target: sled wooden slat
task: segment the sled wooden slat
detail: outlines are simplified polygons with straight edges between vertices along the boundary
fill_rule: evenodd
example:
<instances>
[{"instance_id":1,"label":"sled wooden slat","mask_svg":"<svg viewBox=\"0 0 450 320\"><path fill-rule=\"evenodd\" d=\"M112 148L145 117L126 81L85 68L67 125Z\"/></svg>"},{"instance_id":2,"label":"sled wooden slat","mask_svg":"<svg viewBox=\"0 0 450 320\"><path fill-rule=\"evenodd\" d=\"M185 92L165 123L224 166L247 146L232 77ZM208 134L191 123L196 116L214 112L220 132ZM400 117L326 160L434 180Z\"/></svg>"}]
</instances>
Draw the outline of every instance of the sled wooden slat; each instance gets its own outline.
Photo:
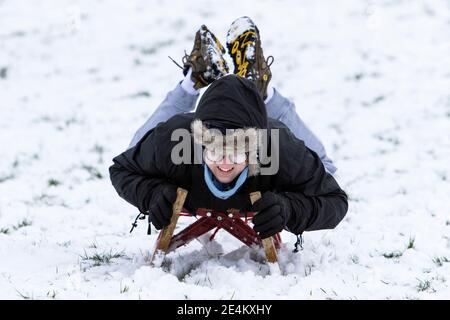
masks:
<instances>
[{"instance_id":1,"label":"sled wooden slat","mask_svg":"<svg viewBox=\"0 0 450 320\"><path fill-rule=\"evenodd\" d=\"M261 240L265 251L267 261L271 263L276 263L278 260L276 248L273 239L273 237L269 237ZM261 194L258 190L257 192L254 192L250 193L250 199L252 204L261 198Z\"/></svg>"},{"instance_id":2,"label":"sled wooden slat","mask_svg":"<svg viewBox=\"0 0 450 320\"><path fill-rule=\"evenodd\" d=\"M168 251L171 240L176 227L179 216L179 214L182 210L187 194L187 190L181 188L177 188L177 196L172 208L173 212L170 224L163 229L160 234L157 241L155 250L152 256L151 261L152 263L155 256L159 253L165 254Z\"/></svg>"}]
</instances>

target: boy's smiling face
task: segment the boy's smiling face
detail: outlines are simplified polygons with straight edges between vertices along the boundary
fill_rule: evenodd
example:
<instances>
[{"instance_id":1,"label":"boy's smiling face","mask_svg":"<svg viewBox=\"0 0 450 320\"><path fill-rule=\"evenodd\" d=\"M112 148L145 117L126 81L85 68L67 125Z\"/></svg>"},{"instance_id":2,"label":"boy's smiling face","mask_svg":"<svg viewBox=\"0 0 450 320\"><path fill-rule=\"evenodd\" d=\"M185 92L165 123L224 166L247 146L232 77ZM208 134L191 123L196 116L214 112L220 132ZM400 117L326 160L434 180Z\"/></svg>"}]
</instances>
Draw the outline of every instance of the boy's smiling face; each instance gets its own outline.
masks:
<instances>
[{"instance_id":1,"label":"boy's smiling face","mask_svg":"<svg viewBox=\"0 0 450 320\"><path fill-rule=\"evenodd\" d=\"M222 183L229 183L233 181L247 166L247 159L245 154L239 154L235 152L231 152L231 154L217 154L213 151L205 150L204 155L204 160L207 165L217 180Z\"/></svg>"}]
</instances>

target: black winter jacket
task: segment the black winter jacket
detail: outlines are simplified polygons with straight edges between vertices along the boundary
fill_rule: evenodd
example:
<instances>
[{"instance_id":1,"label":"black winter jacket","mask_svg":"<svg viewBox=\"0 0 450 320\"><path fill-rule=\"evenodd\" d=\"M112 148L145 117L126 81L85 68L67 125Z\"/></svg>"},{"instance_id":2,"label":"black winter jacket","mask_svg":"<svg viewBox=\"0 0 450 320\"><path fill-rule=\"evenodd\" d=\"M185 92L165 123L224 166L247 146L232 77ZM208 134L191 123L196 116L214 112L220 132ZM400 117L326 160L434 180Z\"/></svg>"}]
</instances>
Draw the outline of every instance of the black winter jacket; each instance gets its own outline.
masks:
<instances>
[{"instance_id":1,"label":"black winter jacket","mask_svg":"<svg viewBox=\"0 0 450 320\"><path fill-rule=\"evenodd\" d=\"M214 82L203 95L196 112L177 115L158 125L150 131L132 148L124 152L113 159L114 164L110 167L110 177L113 185L120 196L143 212L148 210L154 187L163 182L168 182L188 190L188 195L184 207L193 214L199 207L215 210L239 209L243 211L251 210L249 194L254 191L272 191L280 193L289 199L292 209L291 217L287 224L287 229L295 234L300 234L304 231L335 228L344 217L348 208L347 197L334 178L326 172L320 159L316 153L305 146L304 142L296 138L288 128L281 122L267 117L264 104L252 82L235 76L226 76ZM202 164L173 164L171 160L172 147L180 142L171 140L172 131L178 128L190 130L193 119L198 119L212 123L215 127L232 128L253 126L258 128L279 129L280 142L279 159L279 171L274 175L259 175L248 177L237 193L225 200L217 198L210 192L204 180Z\"/></svg>"}]
</instances>

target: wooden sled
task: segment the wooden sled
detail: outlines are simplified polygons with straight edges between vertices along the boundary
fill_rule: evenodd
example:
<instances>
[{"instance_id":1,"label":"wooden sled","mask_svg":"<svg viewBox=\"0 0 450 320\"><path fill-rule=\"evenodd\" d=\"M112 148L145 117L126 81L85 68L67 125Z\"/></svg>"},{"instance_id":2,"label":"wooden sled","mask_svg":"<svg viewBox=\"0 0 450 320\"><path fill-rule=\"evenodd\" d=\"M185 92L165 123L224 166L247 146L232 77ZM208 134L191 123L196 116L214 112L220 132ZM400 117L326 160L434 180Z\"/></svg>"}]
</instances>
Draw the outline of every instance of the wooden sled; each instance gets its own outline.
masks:
<instances>
[{"instance_id":1,"label":"wooden sled","mask_svg":"<svg viewBox=\"0 0 450 320\"><path fill-rule=\"evenodd\" d=\"M214 229L215 229L209 240L211 241L219 230L223 229L248 246L260 246L264 247L266 258L269 263L278 263L277 251L281 246L282 242L279 233L271 237L262 240L257 233L252 229L248 223L257 213L253 212L242 212L236 209L230 209L226 211L207 210L202 208L197 210L196 215L198 219L190 225L173 236L179 216L194 216L182 207L187 195L187 191L178 187L176 200L173 206L173 214L170 225L164 228L160 233L158 237L154 252L151 259L152 263L156 255L163 255L180 247ZM252 204L261 197L260 192L255 192L250 194Z\"/></svg>"}]
</instances>

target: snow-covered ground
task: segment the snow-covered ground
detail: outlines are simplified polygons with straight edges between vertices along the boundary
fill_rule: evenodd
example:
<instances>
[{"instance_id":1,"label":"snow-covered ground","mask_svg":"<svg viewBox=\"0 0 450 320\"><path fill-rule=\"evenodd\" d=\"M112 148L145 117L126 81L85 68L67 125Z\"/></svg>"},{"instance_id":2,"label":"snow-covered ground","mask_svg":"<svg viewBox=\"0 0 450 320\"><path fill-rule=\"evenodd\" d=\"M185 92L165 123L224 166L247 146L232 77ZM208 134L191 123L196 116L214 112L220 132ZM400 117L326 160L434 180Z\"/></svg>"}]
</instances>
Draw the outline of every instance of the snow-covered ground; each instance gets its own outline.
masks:
<instances>
[{"instance_id":1,"label":"snow-covered ground","mask_svg":"<svg viewBox=\"0 0 450 320\"><path fill-rule=\"evenodd\" d=\"M154 1L0 0L0 298L9 299L324 299L450 299L450 2L445 0L425 1L368 1L352 0L338 1L200 1L162 0ZM238 249L233 256L216 256L217 248L204 249L198 241L169 255L170 264L163 268L151 268L147 261L157 233L147 236L145 221L130 236L129 229L137 211L117 195L110 183L108 169L112 158L124 150L137 129L181 78L181 72L166 56L180 61L184 50L191 51L195 31L203 22L224 42L230 22L242 15L250 15L260 28L265 55L274 55L273 83L283 94L293 99L301 116L322 140L339 169L337 179L350 196L349 213L337 229L305 233L304 251L291 254L295 237L284 232L282 236L289 249L282 253L285 275L267 275L264 266L250 259L253 253L226 234L219 233L217 237L225 253Z\"/></svg>"}]
</instances>

